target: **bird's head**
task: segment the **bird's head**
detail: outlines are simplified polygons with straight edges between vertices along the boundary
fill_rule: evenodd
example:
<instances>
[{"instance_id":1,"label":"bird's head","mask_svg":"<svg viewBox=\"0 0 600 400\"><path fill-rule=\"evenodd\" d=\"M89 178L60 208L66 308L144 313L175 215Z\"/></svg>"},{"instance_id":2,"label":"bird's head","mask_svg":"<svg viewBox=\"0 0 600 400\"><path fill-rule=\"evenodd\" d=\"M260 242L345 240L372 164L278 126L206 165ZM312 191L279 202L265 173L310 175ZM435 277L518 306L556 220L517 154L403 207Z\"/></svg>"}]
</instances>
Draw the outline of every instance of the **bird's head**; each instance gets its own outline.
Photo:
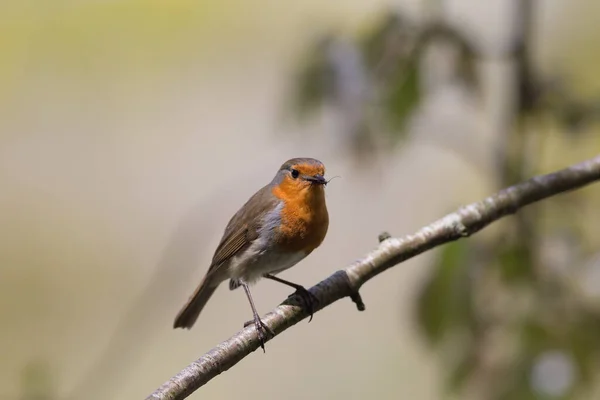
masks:
<instances>
[{"instance_id":1,"label":"bird's head","mask_svg":"<svg viewBox=\"0 0 600 400\"><path fill-rule=\"evenodd\" d=\"M323 163L318 160L311 158L293 158L282 164L273 181L277 185L287 192L293 193L294 192L317 192L322 193L324 188L328 182L324 177L325 169Z\"/></svg>"}]
</instances>

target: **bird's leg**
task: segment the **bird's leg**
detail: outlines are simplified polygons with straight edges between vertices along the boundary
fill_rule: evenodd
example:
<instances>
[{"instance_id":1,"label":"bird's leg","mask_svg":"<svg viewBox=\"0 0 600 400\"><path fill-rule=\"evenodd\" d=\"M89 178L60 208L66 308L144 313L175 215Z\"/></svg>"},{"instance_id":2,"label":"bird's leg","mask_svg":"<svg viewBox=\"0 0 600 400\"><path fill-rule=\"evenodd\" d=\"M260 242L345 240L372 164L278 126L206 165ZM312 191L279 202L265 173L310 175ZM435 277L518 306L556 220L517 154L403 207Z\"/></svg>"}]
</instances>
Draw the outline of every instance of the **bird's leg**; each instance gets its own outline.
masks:
<instances>
[{"instance_id":1,"label":"bird's leg","mask_svg":"<svg viewBox=\"0 0 600 400\"><path fill-rule=\"evenodd\" d=\"M309 323L312 319L316 303L318 303L318 299L310 292L304 287L300 285L280 278L270 274L264 274L263 277L283 284L291 287L297 290L294 293L287 297L293 296L294 294L298 294L303 301L306 306L307 311L310 313Z\"/></svg>"},{"instance_id":2,"label":"bird's leg","mask_svg":"<svg viewBox=\"0 0 600 400\"><path fill-rule=\"evenodd\" d=\"M248 284L244 282L241 283L244 289L252 309L254 322L261 348L265 351L264 343L267 338L267 334L270 334L271 336L275 336L274 332L261 320L258 314L251 295ZM247 327L247 324L243 325Z\"/></svg>"}]
</instances>

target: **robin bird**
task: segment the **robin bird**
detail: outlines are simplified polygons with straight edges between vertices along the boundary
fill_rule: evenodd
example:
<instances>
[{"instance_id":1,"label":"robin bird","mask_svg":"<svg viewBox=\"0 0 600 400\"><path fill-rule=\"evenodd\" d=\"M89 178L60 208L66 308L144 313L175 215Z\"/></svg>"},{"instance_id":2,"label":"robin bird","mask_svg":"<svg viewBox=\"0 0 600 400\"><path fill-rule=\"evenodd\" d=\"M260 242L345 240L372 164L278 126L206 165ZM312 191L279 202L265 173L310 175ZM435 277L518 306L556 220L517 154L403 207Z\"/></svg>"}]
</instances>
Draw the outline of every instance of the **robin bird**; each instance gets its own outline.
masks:
<instances>
[{"instance_id":1,"label":"robin bird","mask_svg":"<svg viewBox=\"0 0 600 400\"><path fill-rule=\"evenodd\" d=\"M314 298L303 286L281 279L275 275L293 266L306 257L322 243L328 230L329 218L326 206L324 188L328 182L324 178L325 168L321 162L312 158L295 158L287 161L281 166L272 181L254 194L231 219L215 252L208 271L199 285L175 319L174 328L191 328L209 299L220 284L229 279L229 290L243 287L253 312L253 319L263 351L267 333L274 334L260 319L250 292L249 286L263 277L294 288L308 308L312 320Z\"/></svg>"}]
</instances>

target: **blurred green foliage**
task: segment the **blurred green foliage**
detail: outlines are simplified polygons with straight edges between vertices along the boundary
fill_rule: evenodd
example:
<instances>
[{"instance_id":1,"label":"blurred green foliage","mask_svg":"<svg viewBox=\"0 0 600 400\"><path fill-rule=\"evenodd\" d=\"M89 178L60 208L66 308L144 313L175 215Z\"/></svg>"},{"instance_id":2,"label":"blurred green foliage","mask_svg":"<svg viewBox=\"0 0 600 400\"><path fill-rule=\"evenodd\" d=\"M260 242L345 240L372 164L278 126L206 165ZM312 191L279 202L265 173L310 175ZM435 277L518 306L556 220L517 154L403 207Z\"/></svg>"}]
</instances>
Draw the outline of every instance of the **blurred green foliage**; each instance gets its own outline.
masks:
<instances>
[{"instance_id":1,"label":"blurred green foliage","mask_svg":"<svg viewBox=\"0 0 600 400\"><path fill-rule=\"evenodd\" d=\"M463 328L469 325L473 318L472 300L469 296L471 280L469 257L470 245L468 241L459 241L446 245L438 254L438 259L435 264L431 279L427 281L421 292L418 302L417 317L419 324L430 343L434 345L439 344L451 330Z\"/></svg>"},{"instance_id":2,"label":"blurred green foliage","mask_svg":"<svg viewBox=\"0 0 600 400\"><path fill-rule=\"evenodd\" d=\"M471 238L446 245L439 250L417 299L415 314L417 323L426 342L441 352L449 391L474 391L478 399L502 400L515 399L564 399L583 396L600 372L600 311L587 305L582 299L572 264L593 255L594 246L579 258L559 255L567 275L547 263L540 253L558 251L545 243L544 238L564 228L582 231L589 220L575 220L566 216L575 212L574 204L582 205L582 193L569 194L568 200L551 200L540 206L521 211L509 220L492 239ZM410 118L425 97L422 82L422 60L429 46L436 44L448 45L455 50L454 82L459 82L476 97L480 88L477 72L479 53L465 34L450 25L435 20L415 25L400 13L387 13L358 40L352 42L361 58L367 78L365 108L375 108L377 112L365 112L363 122L371 130L394 141L405 136ZM515 89L518 107L513 120L507 122L507 149L494 149L503 156L492 178L500 189L527 178L541 167L540 163L532 165L525 143L534 139L541 144L546 137L535 128L548 127L548 118L566 138L575 130L579 132L600 118L600 97L582 101L567 90L566 80L543 75L533 67L530 59L533 52L531 36L534 9L530 0L521 0L518 12L521 18L515 47L501 56L516 64ZM312 52L298 70L303 71L296 83L296 112L306 117L305 109L314 110L327 103L336 101L338 79L344 66L328 63L329 39L318 46L318 57ZM559 354L558 362L548 355ZM357 140L351 134L346 140Z\"/></svg>"},{"instance_id":3,"label":"blurred green foliage","mask_svg":"<svg viewBox=\"0 0 600 400\"><path fill-rule=\"evenodd\" d=\"M476 51L467 39L456 30L445 24L435 23L422 27L416 26L408 19L397 13L385 13L376 23L350 44L359 55L367 84L361 93L353 92L353 96L360 97L355 101L363 102L364 108L370 111L374 108L376 112L365 112L362 120L356 122L356 131L384 131L393 144L404 138L410 118L421 103L424 94L421 79L421 58L432 43L442 41L456 49L458 61L455 71L456 78L473 91L478 91L477 73L475 69ZM348 101L342 97L348 95L342 86L351 84L339 78L346 74L345 66L332 61L332 54L337 37L328 35L319 39L306 53L299 67L294 84L291 106L292 111L302 119L310 117L325 104ZM353 129L346 129L347 141L360 140L362 143L350 143L351 147L368 149L369 145L364 143L365 135L354 135L347 133ZM354 110L346 111L342 109L340 119L350 119Z\"/></svg>"},{"instance_id":4,"label":"blurred green foliage","mask_svg":"<svg viewBox=\"0 0 600 400\"><path fill-rule=\"evenodd\" d=\"M297 85L296 92L292 98L292 109L302 118L306 118L313 115L333 94L333 70L327 59L327 49L330 43L330 38L322 38L308 51L305 59L303 68L298 71L298 75L295 79L299 84Z\"/></svg>"},{"instance_id":5,"label":"blurred green foliage","mask_svg":"<svg viewBox=\"0 0 600 400\"><path fill-rule=\"evenodd\" d=\"M405 126L410 116L420 102L422 94L418 61L419 50L415 47L419 43L405 23L393 13L385 16L369 30L356 40L344 41L346 52L343 56L352 61L340 62L340 47L338 37L327 35L317 40L316 45L311 47L300 64L294 86L291 110L302 119L310 116L327 104L361 104L365 112L357 116L355 107L340 108L339 113L340 120L353 121L354 126L344 126L349 147L370 152L371 146L369 132L378 131L388 132L388 138L395 141L403 136ZM353 58L354 53L358 55L358 60ZM371 104L376 104L374 113Z\"/></svg>"},{"instance_id":6,"label":"blurred green foliage","mask_svg":"<svg viewBox=\"0 0 600 400\"><path fill-rule=\"evenodd\" d=\"M401 138L408 118L418 105L422 97L419 75L420 71L418 63L419 59L418 54L420 50L417 46L414 30L410 23L399 15L391 13L384 16L380 23L376 24L359 41L358 45L364 57L374 83L378 90L378 106L394 138Z\"/></svg>"},{"instance_id":7,"label":"blurred green foliage","mask_svg":"<svg viewBox=\"0 0 600 400\"><path fill-rule=\"evenodd\" d=\"M396 71L389 81L389 86L383 90L382 99L382 105L386 115L391 125L395 132L400 132L404 129L408 118L411 113L419 103L421 96L419 73L420 69L415 62L408 62L406 68Z\"/></svg>"},{"instance_id":8,"label":"blurred green foliage","mask_svg":"<svg viewBox=\"0 0 600 400\"><path fill-rule=\"evenodd\" d=\"M512 243L508 242L499 247L496 255L500 270L504 279L509 283L523 281L531 282L534 277L530 256L530 250L527 244L522 242Z\"/></svg>"}]
</instances>

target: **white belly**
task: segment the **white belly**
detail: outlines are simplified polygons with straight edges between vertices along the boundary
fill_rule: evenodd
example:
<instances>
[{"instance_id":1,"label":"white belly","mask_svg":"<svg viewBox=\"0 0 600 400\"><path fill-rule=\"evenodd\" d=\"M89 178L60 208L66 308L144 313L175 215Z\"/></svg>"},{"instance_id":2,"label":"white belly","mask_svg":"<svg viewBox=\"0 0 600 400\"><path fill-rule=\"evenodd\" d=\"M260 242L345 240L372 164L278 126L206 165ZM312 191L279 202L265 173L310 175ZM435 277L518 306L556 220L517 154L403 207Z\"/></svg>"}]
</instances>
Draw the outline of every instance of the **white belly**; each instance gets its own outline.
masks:
<instances>
[{"instance_id":1,"label":"white belly","mask_svg":"<svg viewBox=\"0 0 600 400\"><path fill-rule=\"evenodd\" d=\"M285 270L293 266L306 257L306 252L286 253L282 253L274 250L264 251L264 245L260 239L254 242L243 254L233 257L228 267L231 278L251 284L255 282L265 274L276 274Z\"/></svg>"}]
</instances>

